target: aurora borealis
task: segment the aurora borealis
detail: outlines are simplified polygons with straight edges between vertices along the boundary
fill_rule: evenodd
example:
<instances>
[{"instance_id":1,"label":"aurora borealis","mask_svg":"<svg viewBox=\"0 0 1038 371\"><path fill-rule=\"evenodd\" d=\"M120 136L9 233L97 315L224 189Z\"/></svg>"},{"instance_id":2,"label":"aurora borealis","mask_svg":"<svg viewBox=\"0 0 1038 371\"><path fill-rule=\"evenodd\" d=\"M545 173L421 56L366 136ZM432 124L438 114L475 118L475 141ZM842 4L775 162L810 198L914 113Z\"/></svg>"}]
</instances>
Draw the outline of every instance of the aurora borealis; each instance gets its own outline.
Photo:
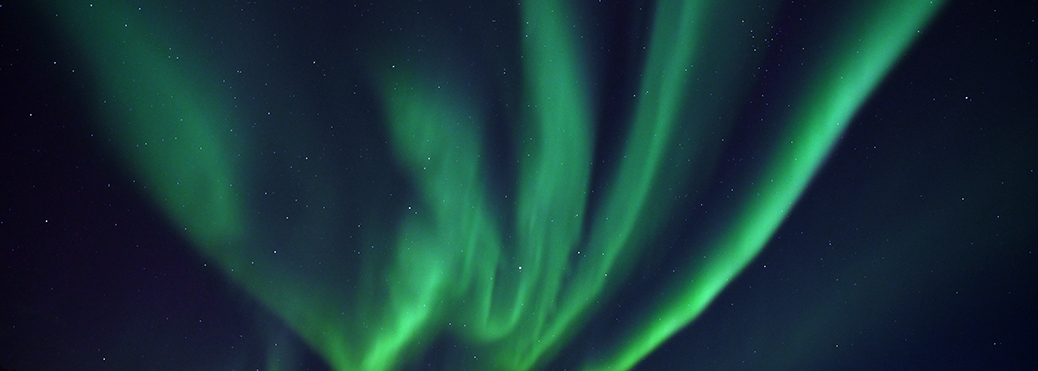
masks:
<instances>
[{"instance_id":1,"label":"aurora borealis","mask_svg":"<svg viewBox=\"0 0 1038 371\"><path fill-rule=\"evenodd\" d=\"M76 69L74 109L87 149L129 201L153 228L113 234L175 249L168 266L189 266L170 287L203 287L221 298L196 299L191 288L169 289L98 308L162 308L165 302L223 303L227 310L191 309L199 317L236 319L215 329L171 331L192 334L165 340L161 315L127 309L97 334L97 356L71 353L68 363L97 358L104 362L83 369L223 369L440 370L867 369L898 363L908 370L927 360L895 363L897 350L911 353L935 309L925 298L927 292L1017 292L1006 309L1034 299L1033 287L1013 274L1033 270L1035 157L1026 144L1034 135L1033 107L976 136L965 120L899 132L899 127L953 112L926 93L897 84L899 62L925 72L935 66L904 62L943 14L941 1L886 1L837 4L668 0L644 4L550 1L492 4L400 2L311 5L266 4L38 2L34 11ZM947 289L1009 264L993 282L1016 290ZM32 370L49 361L0 352L0 365ZM35 299L27 300L3 319L25 329ZM985 138L943 156L931 151L963 138ZM0 344L53 338L11 330ZM987 90L941 99L963 104L987 95ZM32 246L35 234L25 232L16 246ZM16 262L22 247L5 252Z\"/></svg>"}]
</instances>

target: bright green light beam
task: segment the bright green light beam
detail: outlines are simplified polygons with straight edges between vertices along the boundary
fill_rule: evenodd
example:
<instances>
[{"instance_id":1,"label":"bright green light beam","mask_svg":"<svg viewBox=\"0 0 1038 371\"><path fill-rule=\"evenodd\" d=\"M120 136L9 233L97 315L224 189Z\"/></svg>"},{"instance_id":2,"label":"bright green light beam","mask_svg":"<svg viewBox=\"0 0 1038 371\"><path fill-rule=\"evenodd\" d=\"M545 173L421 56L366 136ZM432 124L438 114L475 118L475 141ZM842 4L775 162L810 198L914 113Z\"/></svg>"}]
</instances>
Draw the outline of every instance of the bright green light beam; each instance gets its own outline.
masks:
<instances>
[{"instance_id":1,"label":"bright green light beam","mask_svg":"<svg viewBox=\"0 0 1038 371\"><path fill-rule=\"evenodd\" d=\"M448 314L443 322L468 324L458 335L484 345L492 356L488 357L498 368L525 370L543 360L546 352L556 351L584 307L564 307L557 304L564 282L565 267L570 252L576 249L581 237L591 162L591 115L585 91L591 89L581 68L576 38L569 29L575 20L562 2L535 2L522 5L525 96L533 104L524 112L526 124L519 153L518 201L514 246L503 245L488 209L479 160L478 135L482 119L463 98L472 94L423 86L420 79L395 67L383 89L386 96L396 152L434 212L426 222L434 227L402 233L406 242L418 238L436 241L422 245L421 250L443 249L421 260L436 266L448 261L434 273L414 266L398 272L414 282L442 281L445 272L462 271L461 280L453 277L450 288L423 288L414 292L450 290L449 297L469 304L458 304L461 310ZM376 363L389 361L397 351L391 347L368 356ZM407 330L399 328L393 341L379 343L398 344L411 340ZM418 305L430 306L444 295L430 295ZM413 326L430 321L407 314ZM400 245L398 249L409 249L416 246Z\"/></svg>"},{"instance_id":2,"label":"bright green light beam","mask_svg":"<svg viewBox=\"0 0 1038 371\"><path fill-rule=\"evenodd\" d=\"M586 318L599 297L608 290L610 280L622 280L630 266L641 253L638 243L650 234L635 227L657 225L664 212L649 209L654 205L650 192L666 182L668 177L663 170L665 152L673 150L671 138L681 112L681 100L686 97L688 86L686 81L692 74L687 72L698 33L693 31L698 25L694 18L701 3L683 4L670 2L658 4L650 51L646 65L648 70L666 72L645 74L639 92L649 93L639 100L631 133L612 186L604 199L604 205L593 219L588 245L580 256L574 273L564 295L558 298L564 309L551 333L563 333L569 324L581 317ZM560 261L568 261L571 256L559 256ZM689 5L676 12L683 5Z\"/></svg>"},{"instance_id":3,"label":"bright green light beam","mask_svg":"<svg viewBox=\"0 0 1038 371\"><path fill-rule=\"evenodd\" d=\"M578 21L565 1L532 1L519 5L523 33L520 42L524 57L523 62L526 100L533 103L524 114L523 140L517 155L520 163L517 193L515 261L501 263L501 271L518 273L517 299L510 310L518 321L513 335L502 339L493 347L498 367L523 370L531 368L565 337L574 324L569 320L582 309L557 305L565 285L564 276L568 259L581 240L592 160L591 127L594 120L587 97L592 87L580 66L585 58L573 29Z\"/></svg>"},{"instance_id":4,"label":"bright green light beam","mask_svg":"<svg viewBox=\"0 0 1038 371\"><path fill-rule=\"evenodd\" d=\"M470 94L456 91L449 92L423 84L409 72L391 73L383 90L386 100L395 152L423 196L423 205L419 209L429 209L428 215L417 213L407 216L398 236L396 263L387 277L393 278L389 288L392 304L381 321L389 321L389 327L377 327L371 348L365 357L364 369L380 369L394 362L407 347L432 329L434 320L441 318L442 303L458 299L472 288L477 292L492 291L494 283L479 279L493 274L497 267L500 248L496 227L485 205L485 193L480 172L478 129L474 124L481 121L479 114L464 98ZM478 309L470 313L483 318L468 336L491 338L500 336L502 325L487 318L492 312L488 300L474 304Z\"/></svg>"},{"instance_id":5,"label":"bright green light beam","mask_svg":"<svg viewBox=\"0 0 1038 371\"><path fill-rule=\"evenodd\" d=\"M584 259L577 279L584 284L574 286L575 291L566 296L573 305L598 296L605 283L605 278L613 269L624 270L624 267L615 267L618 258L625 253L637 253L637 243L647 234L635 229L638 224L656 225L663 216L658 210L646 210L653 205L650 193L674 174L668 174L663 168L668 150L672 150L671 136L675 131L688 87L686 79L693 74L685 72L691 64L696 38L700 36L696 17L705 5L698 1L685 2L665 1L658 4L646 70L639 92L646 92L638 102L629 143L625 150L614 184L605 198L605 205L595 219L591 233L589 250L603 254L590 260ZM630 258L618 263L628 265L637 259Z\"/></svg>"},{"instance_id":6,"label":"bright green light beam","mask_svg":"<svg viewBox=\"0 0 1038 371\"><path fill-rule=\"evenodd\" d=\"M940 7L940 2L891 0L875 5L846 24L856 25L846 30L837 41L838 48L819 64L819 72L811 78L805 91L811 93L800 99L798 114L790 119L789 129L772 155L764 173L745 192L733 224L712 241L706 260L693 260L688 269L692 274L670 285L667 295L644 316L627 336L621 336L616 351L609 353L607 359L587 366L586 370L629 370L663 342L695 319L721 291L761 250L784 219L821 165L856 111Z\"/></svg>"}]
</instances>

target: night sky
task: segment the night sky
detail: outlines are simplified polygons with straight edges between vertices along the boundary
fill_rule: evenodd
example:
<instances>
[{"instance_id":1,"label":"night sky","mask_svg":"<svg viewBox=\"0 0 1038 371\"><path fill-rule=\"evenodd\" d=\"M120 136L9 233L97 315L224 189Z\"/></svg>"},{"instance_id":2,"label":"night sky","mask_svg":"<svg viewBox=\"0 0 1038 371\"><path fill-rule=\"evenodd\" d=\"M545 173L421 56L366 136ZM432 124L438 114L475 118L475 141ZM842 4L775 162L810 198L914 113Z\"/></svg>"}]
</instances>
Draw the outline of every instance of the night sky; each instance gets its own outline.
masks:
<instances>
[{"instance_id":1,"label":"night sky","mask_svg":"<svg viewBox=\"0 0 1038 371\"><path fill-rule=\"evenodd\" d=\"M190 1L45 1L0 2L0 369L20 370L1032 370L1038 362L1038 172L1038 5L1024 1L699 2L692 0L487 2L441 1L325 2L303 6L294 2Z\"/></svg>"}]
</instances>

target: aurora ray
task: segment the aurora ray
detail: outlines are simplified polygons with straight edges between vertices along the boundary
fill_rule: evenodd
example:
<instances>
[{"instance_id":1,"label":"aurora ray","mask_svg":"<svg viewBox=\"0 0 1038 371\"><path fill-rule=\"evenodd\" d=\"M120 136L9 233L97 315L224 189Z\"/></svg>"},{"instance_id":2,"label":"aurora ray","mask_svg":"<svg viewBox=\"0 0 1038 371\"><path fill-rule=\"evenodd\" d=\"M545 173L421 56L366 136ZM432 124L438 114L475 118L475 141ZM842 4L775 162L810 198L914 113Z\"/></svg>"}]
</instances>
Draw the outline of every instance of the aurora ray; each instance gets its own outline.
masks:
<instances>
[{"instance_id":1,"label":"aurora ray","mask_svg":"<svg viewBox=\"0 0 1038 371\"><path fill-rule=\"evenodd\" d=\"M231 50L208 51L195 43L201 31L178 32L191 17L163 21L162 14L117 2L92 6L53 1L58 22L94 64L99 113L114 150L172 224L246 290L279 315L336 370L389 370L405 367L438 338L458 339L485 354L478 366L489 369L530 370L548 365L637 268L642 255L659 247L656 236L670 221L673 194L702 191L738 118L727 113L738 109L754 80L750 71L764 56L746 57L754 38L732 38L747 22L761 27L776 4L665 0L656 4L632 109L623 144L612 158L595 158L600 116L595 108L599 81L585 34L591 23L580 15L584 9L563 1L533 1L503 10L518 24L501 44L514 47L512 91L484 92L504 84L479 83L480 71L469 71L462 61L474 58L449 41L458 35L433 25L419 26L430 41L396 40L343 64L347 78L328 94L343 97L349 83L367 97L340 101L345 118L304 117L292 113L308 105L272 93L249 104L207 71L229 71L237 62ZM812 75L775 103L796 107L772 124L785 129L767 144L765 169L746 175L733 191L729 217L718 231L704 232L698 245L676 247L705 253L706 259L687 257L683 271L658 288L666 294L603 342L611 350L582 360L584 369L628 370L699 315L737 274L758 254L796 202L858 109L940 6L930 1L886 1L846 9L823 57L804 60ZM365 164L325 150L333 139L317 134L320 126L350 125L347 145L368 145L386 156ZM350 166L388 173L384 181L348 175ZM503 130L512 148L489 147ZM320 40L346 51L352 40ZM515 184L495 187L503 171ZM171 58L175 48L194 58ZM515 158L506 168L493 157ZM435 57L415 57L425 47ZM605 173L600 184L593 183L595 172ZM453 61L438 64L422 58Z\"/></svg>"}]
</instances>

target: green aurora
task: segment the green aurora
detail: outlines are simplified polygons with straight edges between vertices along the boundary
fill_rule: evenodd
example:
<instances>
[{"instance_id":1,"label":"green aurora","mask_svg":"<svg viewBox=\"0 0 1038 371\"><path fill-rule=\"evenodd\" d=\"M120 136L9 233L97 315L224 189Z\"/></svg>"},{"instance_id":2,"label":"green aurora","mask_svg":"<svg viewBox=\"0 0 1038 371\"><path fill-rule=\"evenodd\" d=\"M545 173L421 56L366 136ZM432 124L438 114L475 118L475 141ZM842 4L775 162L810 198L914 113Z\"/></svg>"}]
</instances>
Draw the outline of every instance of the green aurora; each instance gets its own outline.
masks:
<instances>
[{"instance_id":1,"label":"green aurora","mask_svg":"<svg viewBox=\"0 0 1038 371\"><path fill-rule=\"evenodd\" d=\"M506 109L512 165L504 169L494 158L502 148L487 148L496 115L475 76L464 65L426 64L408 59L405 48L384 48L355 63L371 78L341 84L338 94L361 84L369 100L342 102L354 115L348 123L354 144L365 138L385 138L381 151L393 156L364 165L388 175L372 182L325 158L320 149L329 139L305 120L330 122L326 116L270 118L280 126L265 133L255 128L256 117L278 115L277 108L263 112L243 101L210 71L234 70L233 54L205 52L190 24L164 20L173 16L120 1L99 4L53 1L55 20L91 62L97 86L97 112L114 151L152 200L202 253L290 325L335 370L391 370L405 367L439 337L451 337L479 349L479 368L530 371L551 362L639 265L639 257L654 249L672 211L674 188L693 194L702 189L735 122L729 113L747 92L758 59L745 57L759 39L728 37L745 27L732 18L758 25L777 3L663 0L656 3L645 56L622 147L608 162L595 158L596 128L600 120L592 60L582 33L586 21L564 1L530 1L516 7L519 29L502 43L516 43L518 87L496 93L523 104ZM736 184L721 228L707 233L692 246L683 269L655 290L667 293L644 306L634 321L601 340L608 350L584 360L584 370L628 370L695 319L765 245L790 211L865 100L938 10L941 2L884 0L844 9L837 26L821 38L828 49L823 56L806 62L811 75L789 87L790 94L776 102L796 108L773 123L782 131L762 146L767 165ZM459 46L440 41L431 46L448 58ZM592 184L596 172L604 172L602 185ZM502 171L509 186L497 190Z\"/></svg>"}]
</instances>

